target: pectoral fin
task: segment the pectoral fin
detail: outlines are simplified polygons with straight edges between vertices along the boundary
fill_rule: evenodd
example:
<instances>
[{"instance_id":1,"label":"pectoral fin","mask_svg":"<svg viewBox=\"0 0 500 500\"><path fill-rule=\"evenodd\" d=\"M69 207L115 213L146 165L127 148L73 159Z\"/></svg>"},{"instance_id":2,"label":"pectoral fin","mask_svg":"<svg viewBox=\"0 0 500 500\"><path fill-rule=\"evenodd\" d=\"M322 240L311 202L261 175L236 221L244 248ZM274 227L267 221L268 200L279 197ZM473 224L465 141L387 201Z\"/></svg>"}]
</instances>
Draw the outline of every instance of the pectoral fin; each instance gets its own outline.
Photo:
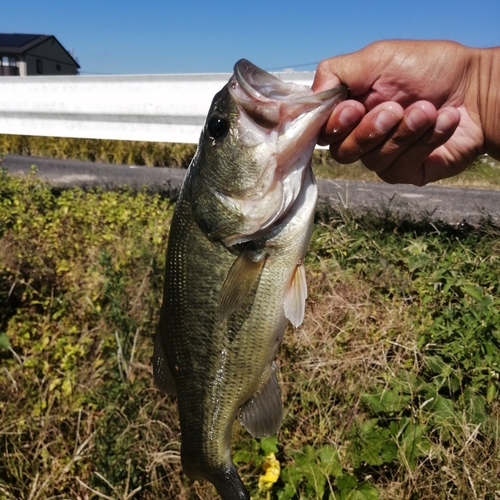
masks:
<instances>
[{"instance_id":1,"label":"pectoral fin","mask_svg":"<svg viewBox=\"0 0 500 500\"><path fill-rule=\"evenodd\" d=\"M296 267L288 288L285 293L284 308L285 315L295 327L298 327L303 321L305 313L305 301L307 297L307 285L304 266L301 261Z\"/></svg>"},{"instance_id":2,"label":"pectoral fin","mask_svg":"<svg viewBox=\"0 0 500 500\"><path fill-rule=\"evenodd\" d=\"M232 265L229 271L221 290L221 296L218 319L220 323L225 320L241 306L254 286L257 280L259 279L266 260L266 255L252 250L244 249L238 256Z\"/></svg>"},{"instance_id":3,"label":"pectoral fin","mask_svg":"<svg viewBox=\"0 0 500 500\"><path fill-rule=\"evenodd\" d=\"M161 337L159 333L157 333L154 346L153 359L153 367L154 383L161 392L167 393L173 397L176 393L176 385L167 363L164 353L161 341Z\"/></svg>"},{"instance_id":4,"label":"pectoral fin","mask_svg":"<svg viewBox=\"0 0 500 500\"><path fill-rule=\"evenodd\" d=\"M240 420L242 424L253 437L262 437L276 434L280 428L283 416L283 412L281 398L281 393L276 375L277 364L273 363L271 374L268 381L259 392L252 397L240 410Z\"/></svg>"}]
</instances>

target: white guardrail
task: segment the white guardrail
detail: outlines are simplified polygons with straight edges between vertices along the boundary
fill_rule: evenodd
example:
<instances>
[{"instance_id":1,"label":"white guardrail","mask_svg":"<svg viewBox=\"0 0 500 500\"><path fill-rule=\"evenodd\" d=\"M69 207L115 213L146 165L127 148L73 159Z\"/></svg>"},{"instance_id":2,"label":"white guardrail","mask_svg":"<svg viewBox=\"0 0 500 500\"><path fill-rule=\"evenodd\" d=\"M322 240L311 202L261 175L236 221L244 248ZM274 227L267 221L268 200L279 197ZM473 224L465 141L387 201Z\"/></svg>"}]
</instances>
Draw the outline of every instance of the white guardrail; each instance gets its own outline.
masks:
<instances>
[{"instance_id":1,"label":"white guardrail","mask_svg":"<svg viewBox=\"0 0 500 500\"><path fill-rule=\"evenodd\" d=\"M213 74L134 75L130 76L56 76L0 77L0 133L11 134L106 139L190 143L197 143L213 96L224 86L230 77L230 73ZM275 73L280 79L311 86L314 72L298 72L294 73Z\"/></svg>"}]
</instances>

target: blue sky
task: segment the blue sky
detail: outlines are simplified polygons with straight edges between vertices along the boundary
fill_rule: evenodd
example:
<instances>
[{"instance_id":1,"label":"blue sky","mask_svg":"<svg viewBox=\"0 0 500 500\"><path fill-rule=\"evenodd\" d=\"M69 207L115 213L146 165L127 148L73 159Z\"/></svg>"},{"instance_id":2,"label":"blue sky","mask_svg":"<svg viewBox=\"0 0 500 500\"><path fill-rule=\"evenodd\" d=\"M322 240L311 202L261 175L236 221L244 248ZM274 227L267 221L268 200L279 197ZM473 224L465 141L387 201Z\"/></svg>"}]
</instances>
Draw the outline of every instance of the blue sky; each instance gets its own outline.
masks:
<instances>
[{"instance_id":1,"label":"blue sky","mask_svg":"<svg viewBox=\"0 0 500 500\"><path fill-rule=\"evenodd\" d=\"M82 74L124 74L230 72L235 61L243 56L266 70L280 70L290 67L300 70L314 70L317 62L330 56L354 51L375 40L401 38L422 39L450 39L476 47L500 45L500 0L252 0L207 0L0 0L0 32L53 34L68 50L72 49L80 64Z\"/></svg>"}]
</instances>

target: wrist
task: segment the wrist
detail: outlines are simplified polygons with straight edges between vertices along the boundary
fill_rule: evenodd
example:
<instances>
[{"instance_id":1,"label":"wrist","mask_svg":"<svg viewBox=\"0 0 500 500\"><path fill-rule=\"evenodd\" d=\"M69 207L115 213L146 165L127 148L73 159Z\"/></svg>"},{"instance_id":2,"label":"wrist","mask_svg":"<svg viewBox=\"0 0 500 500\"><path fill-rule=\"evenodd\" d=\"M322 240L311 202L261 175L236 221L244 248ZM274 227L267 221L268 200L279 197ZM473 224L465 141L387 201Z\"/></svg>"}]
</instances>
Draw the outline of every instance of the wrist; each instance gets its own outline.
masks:
<instances>
[{"instance_id":1,"label":"wrist","mask_svg":"<svg viewBox=\"0 0 500 500\"><path fill-rule=\"evenodd\" d=\"M477 104L484 137L484 152L497 159L500 159L500 47L484 49L476 49L477 53L477 81L478 87Z\"/></svg>"}]
</instances>

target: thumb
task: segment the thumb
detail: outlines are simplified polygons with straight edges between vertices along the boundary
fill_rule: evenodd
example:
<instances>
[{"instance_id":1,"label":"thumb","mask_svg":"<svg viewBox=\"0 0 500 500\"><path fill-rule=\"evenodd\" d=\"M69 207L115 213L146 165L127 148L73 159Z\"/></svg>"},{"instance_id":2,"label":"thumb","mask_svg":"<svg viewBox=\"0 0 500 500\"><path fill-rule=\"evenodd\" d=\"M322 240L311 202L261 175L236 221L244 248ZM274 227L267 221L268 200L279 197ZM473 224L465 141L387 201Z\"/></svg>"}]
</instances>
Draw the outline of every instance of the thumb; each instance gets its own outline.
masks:
<instances>
[{"instance_id":1,"label":"thumb","mask_svg":"<svg viewBox=\"0 0 500 500\"><path fill-rule=\"evenodd\" d=\"M318 65L313 83L312 88L315 93L332 88L341 83L347 86L349 89L351 97L359 97L369 92L376 79L375 62L369 55L367 48L360 50L360 51L323 60Z\"/></svg>"}]
</instances>

